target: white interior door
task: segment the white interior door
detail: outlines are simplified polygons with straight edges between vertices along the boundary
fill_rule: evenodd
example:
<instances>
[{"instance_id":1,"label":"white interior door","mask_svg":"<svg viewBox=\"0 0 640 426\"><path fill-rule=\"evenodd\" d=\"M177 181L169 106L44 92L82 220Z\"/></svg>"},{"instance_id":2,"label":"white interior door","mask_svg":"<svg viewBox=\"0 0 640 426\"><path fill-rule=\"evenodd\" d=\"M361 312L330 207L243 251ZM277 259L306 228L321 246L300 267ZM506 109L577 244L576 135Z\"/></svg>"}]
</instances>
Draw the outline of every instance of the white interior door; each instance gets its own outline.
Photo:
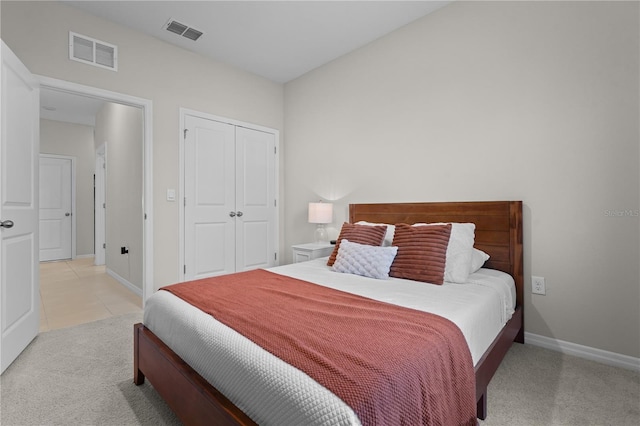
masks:
<instances>
[{"instance_id":1,"label":"white interior door","mask_svg":"<svg viewBox=\"0 0 640 426\"><path fill-rule=\"evenodd\" d=\"M39 237L40 261L47 261L69 259L73 258L72 247L73 236L72 219L73 208L72 201L72 174L73 168L72 159L59 156L40 154L40 164L39 227L40 239Z\"/></svg>"},{"instance_id":2,"label":"white interior door","mask_svg":"<svg viewBox=\"0 0 640 426\"><path fill-rule=\"evenodd\" d=\"M236 271L242 271L273 266L276 264L275 217L276 208L275 203L275 134L241 127L236 127L236 209L243 214L236 219Z\"/></svg>"},{"instance_id":3,"label":"white interior door","mask_svg":"<svg viewBox=\"0 0 640 426\"><path fill-rule=\"evenodd\" d=\"M0 231L0 331L0 372L4 372L37 334L39 329L38 210L39 111L39 90L38 83L27 69L2 41L1 92L1 125L2 130L0 156L0 220L2 224Z\"/></svg>"},{"instance_id":4,"label":"white interior door","mask_svg":"<svg viewBox=\"0 0 640 426\"><path fill-rule=\"evenodd\" d=\"M185 258L184 273L185 279L190 280L225 274L235 272L235 177L234 126L228 124L188 115L184 118L186 131L184 151L184 244Z\"/></svg>"}]
</instances>

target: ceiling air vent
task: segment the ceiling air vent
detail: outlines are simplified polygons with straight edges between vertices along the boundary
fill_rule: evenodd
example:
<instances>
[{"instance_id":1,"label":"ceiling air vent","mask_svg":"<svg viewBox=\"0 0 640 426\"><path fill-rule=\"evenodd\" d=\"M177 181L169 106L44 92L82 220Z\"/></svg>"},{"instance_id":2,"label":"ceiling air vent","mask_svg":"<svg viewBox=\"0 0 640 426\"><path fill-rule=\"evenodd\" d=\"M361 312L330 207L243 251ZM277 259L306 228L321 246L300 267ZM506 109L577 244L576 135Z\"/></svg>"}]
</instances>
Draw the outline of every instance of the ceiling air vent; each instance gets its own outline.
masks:
<instances>
[{"instance_id":1,"label":"ceiling air vent","mask_svg":"<svg viewBox=\"0 0 640 426\"><path fill-rule=\"evenodd\" d=\"M73 32L69 32L69 59L107 69L117 72L117 46Z\"/></svg>"},{"instance_id":2,"label":"ceiling air vent","mask_svg":"<svg viewBox=\"0 0 640 426\"><path fill-rule=\"evenodd\" d=\"M164 27L169 31L195 41L204 34L202 32L172 19L170 19Z\"/></svg>"}]
</instances>

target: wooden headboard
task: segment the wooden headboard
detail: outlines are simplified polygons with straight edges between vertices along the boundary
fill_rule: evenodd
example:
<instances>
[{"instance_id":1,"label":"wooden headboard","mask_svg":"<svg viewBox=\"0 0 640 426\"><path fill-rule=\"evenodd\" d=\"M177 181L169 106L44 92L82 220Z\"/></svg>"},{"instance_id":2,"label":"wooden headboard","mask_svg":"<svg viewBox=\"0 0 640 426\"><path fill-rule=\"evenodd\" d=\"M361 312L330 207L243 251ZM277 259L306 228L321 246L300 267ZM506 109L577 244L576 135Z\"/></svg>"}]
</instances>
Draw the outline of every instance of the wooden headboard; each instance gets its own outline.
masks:
<instances>
[{"instance_id":1,"label":"wooden headboard","mask_svg":"<svg viewBox=\"0 0 640 426\"><path fill-rule=\"evenodd\" d=\"M490 258L485 267L503 271L513 276L516 285L517 299L517 305L523 306L524 302L523 247L522 230L522 201L485 201L481 202L449 202L413 203L349 204L349 222L365 221L390 224L403 223L411 224L421 222L470 222L476 224L475 237L475 247L489 254Z\"/></svg>"}]
</instances>

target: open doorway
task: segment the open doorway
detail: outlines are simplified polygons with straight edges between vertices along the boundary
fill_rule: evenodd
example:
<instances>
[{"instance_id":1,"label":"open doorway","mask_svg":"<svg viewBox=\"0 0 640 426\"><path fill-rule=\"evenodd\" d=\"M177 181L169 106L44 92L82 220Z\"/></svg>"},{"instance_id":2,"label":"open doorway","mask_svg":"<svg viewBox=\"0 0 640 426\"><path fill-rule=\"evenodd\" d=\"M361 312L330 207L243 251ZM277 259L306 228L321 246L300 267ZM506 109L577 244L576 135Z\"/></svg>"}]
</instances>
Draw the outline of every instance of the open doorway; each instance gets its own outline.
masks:
<instances>
[{"instance_id":1,"label":"open doorway","mask_svg":"<svg viewBox=\"0 0 640 426\"><path fill-rule=\"evenodd\" d=\"M77 198L78 206L75 220L91 226L78 227L76 241L77 253L76 264L84 264L87 268L82 273L95 273L96 269L89 269L94 263L105 264L104 271L144 301L147 294L146 282L152 274L152 263L150 255L152 219L145 207L151 205L151 175L150 170L151 148L151 102L146 100L40 76L42 92L56 95L62 101L56 105L43 102L41 115L42 130L47 131L47 127L63 128L67 125L56 124L49 113L53 109L65 111L64 102L72 103L80 99L89 100L98 104L95 115L97 119L90 128L91 142L90 175L77 176L79 187L81 178L90 189L88 197L90 206L88 218L86 207L82 213L79 207L80 194ZM109 185L116 185L111 189L113 204L111 210L107 201L102 202L103 210L97 209L98 203L94 201L94 191L101 191L93 185L101 183L94 176L96 165L106 162L108 156L113 150L113 169L117 176L110 180L107 172L103 176L105 201L109 198ZM110 144L116 147L111 151L103 148ZM96 250L98 245L105 250Z\"/></svg>"}]
</instances>

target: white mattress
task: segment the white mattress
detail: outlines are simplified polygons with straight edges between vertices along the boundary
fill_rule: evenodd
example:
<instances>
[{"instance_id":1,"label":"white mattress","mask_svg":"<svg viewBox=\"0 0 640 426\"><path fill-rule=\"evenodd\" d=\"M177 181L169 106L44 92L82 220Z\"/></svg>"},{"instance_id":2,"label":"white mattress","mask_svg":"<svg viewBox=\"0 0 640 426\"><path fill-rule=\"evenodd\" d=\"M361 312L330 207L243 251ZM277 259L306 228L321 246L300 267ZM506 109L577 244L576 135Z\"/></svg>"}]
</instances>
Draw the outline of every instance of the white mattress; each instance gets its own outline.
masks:
<instances>
[{"instance_id":1,"label":"white mattress","mask_svg":"<svg viewBox=\"0 0 640 426\"><path fill-rule=\"evenodd\" d=\"M262 425L356 425L361 424L354 412L339 398L305 374L276 357L212 317L166 291L158 291L146 301L144 316L145 325L193 368L255 421ZM336 273L326 266L326 258L273 268L270 271L375 299L440 315L454 322L461 330L469 346L475 365L513 313L515 304L515 286L512 277L499 271L482 269L470 276L467 284L446 283L440 286L400 279L378 280L353 275Z\"/></svg>"}]
</instances>

